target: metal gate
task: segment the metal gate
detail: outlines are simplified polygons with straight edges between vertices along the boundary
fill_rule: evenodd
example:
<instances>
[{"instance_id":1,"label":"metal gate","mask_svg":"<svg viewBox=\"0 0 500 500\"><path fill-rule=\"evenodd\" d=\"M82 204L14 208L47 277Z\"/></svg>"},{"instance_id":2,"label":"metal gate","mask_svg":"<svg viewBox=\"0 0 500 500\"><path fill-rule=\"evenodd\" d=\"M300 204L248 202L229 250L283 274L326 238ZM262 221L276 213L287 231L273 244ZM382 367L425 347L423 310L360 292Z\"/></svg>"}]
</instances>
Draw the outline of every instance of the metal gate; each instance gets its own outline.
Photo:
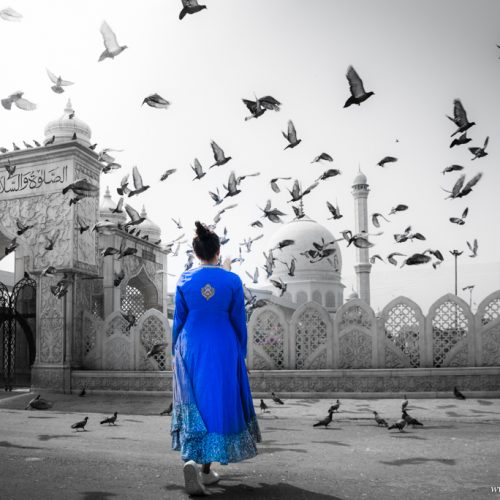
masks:
<instances>
[{"instance_id":1,"label":"metal gate","mask_svg":"<svg viewBox=\"0 0 500 500\"><path fill-rule=\"evenodd\" d=\"M4 385L6 391L11 391L14 385L30 385L30 378L31 366L35 360L36 350L35 334L36 330L36 282L27 276L16 283L10 293L4 284L0 282L0 349L1 357L0 361L1 373Z\"/></svg>"}]
</instances>

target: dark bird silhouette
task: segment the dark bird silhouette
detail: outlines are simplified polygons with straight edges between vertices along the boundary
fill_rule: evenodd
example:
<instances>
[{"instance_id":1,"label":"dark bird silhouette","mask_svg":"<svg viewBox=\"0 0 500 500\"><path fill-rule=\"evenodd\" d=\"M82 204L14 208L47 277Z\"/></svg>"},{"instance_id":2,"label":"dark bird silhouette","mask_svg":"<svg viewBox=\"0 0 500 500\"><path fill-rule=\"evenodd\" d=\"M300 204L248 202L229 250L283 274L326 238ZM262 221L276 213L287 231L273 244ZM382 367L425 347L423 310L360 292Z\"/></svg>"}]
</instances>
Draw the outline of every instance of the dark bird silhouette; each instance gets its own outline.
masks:
<instances>
[{"instance_id":1,"label":"dark bird silhouette","mask_svg":"<svg viewBox=\"0 0 500 500\"><path fill-rule=\"evenodd\" d=\"M49 266L45 268L44 268L41 273L41 276L52 276L56 274L57 270L54 266Z\"/></svg>"},{"instance_id":2,"label":"dark bird silhouette","mask_svg":"<svg viewBox=\"0 0 500 500\"><path fill-rule=\"evenodd\" d=\"M384 219L387 223L388 222L390 221L384 217L381 213L373 213L372 216L372 223L375 227L380 228L380 223L378 219L379 217Z\"/></svg>"},{"instance_id":3,"label":"dark bird silhouette","mask_svg":"<svg viewBox=\"0 0 500 500\"><path fill-rule=\"evenodd\" d=\"M458 389L455 385L453 392L455 397L456 398L461 400L465 400L466 398Z\"/></svg>"},{"instance_id":4,"label":"dark bird silhouette","mask_svg":"<svg viewBox=\"0 0 500 500\"><path fill-rule=\"evenodd\" d=\"M313 163L318 162L322 160L332 162L333 160L333 158L328 154L324 152L322 152L322 153L314 158L311 163Z\"/></svg>"},{"instance_id":5,"label":"dark bird silhouette","mask_svg":"<svg viewBox=\"0 0 500 500\"><path fill-rule=\"evenodd\" d=\"M293 256L289 265L287 262L279 260L281 261L278 262L282 262L286 267L287 269L287 274L292 277L295 276L296 259Z\"/></svg>"},{"instance_id":6,"label":"dark bird silhouette","mask_svg":"<svg viewBox=\"0 0 500 500\"><path fill-rule=\"evenodd\" d=\"M76 430L80 429L84 431L86 430L85 427L87 423L88 419L88 417L87 415L84 419L84 420L77 422L71 425L71 428Z\"/></svg>"},{"instance_id":7,"label":"dark bird silhouette","mask_svg":"<svg viewBox=\"0 0 500 500\"><path fill-rule=\"evenodd\" d=\"M273 286L280 290L280 298L285 293L287 288L287 284L283 282L281 278L280 278L277 280L271 279L269 280Z\"/></svg>"},{"instance_id":8,"label":"dark bird silhouette","mask_svg":"<svg viewBox=\"0 0 500 500\"><path fill-rule=\"evenodd\" d=\"M329 211L332 216L327 218L328 220L331 219L336 220L342 218L343 216L340 212L338 205L338 203L336 207L332 204L326 200L326 204Z\"/></svg>"},{"instance_id":9,"label":"dark bird silhouette","mask_svg":"<svg viewBox=\"0 0 500 500\"><path fill-rule=\"evenodd\" d=\"M160 179L160 181L164 181L165 180L171 175L177 171L177 169L173 168L175 169L169 169L165 171L162 175Z\"/></svg>"},{"instance_id":10,"label":"dark bird silhouette","mask_svg":"<svg viewBox=\"0 0 500 500\"><path fill-rule=\"evenodd\" d=\"M207 8L206 5L199 5L197 0L182 0L182 3L183 7L179 15L179 19L182 20L187 14L191 15L201 11L202 10Z\"/></svg>"},{"instance_id":11,"label":"dark bird silhouette","mask_svg":"<svg viewBox=\"0 0 500 500\"><path fill-rule=\"evenodd\" d=\"M288 128L287 133L283 132L282 133L285 138L289 143L284 149L293 148L297 146L301 141L301 139L298 139L295 127L291 119L288 122Z\"/></svg>"},{"instance_id":12,"label":"dark bird silhouette","mask_svg":"<svg viewBox=\"0 0 500 500\"><path fill-rule=\"evenodd\" d=\"M34 225L26 225L22 223L18 218L16 221L17 230L16 234L19 236L23 235L25 232L34 227Z\"/></svg>"},{"instance_id":13,"label":"dark bird silhouette","mask_svg":"<svg viewBox=\"0 0 500 500\"><path fill-rule=\"evenodd\" d=\"M257 118L263 115L265 111L270 110L279 111L281 103L278 100L271 96L268 95L260 98L255 97L255 101L246 99L242 99L242 100L251 114L251 116L245 117L245 121L253 118Z\"/></svg>"},{"instance_id":14,"label":"dark bird silhouette","mask_svg":"<svg viewBox=\"0 0 500 500\"><path fill-rule=\"evenodd\" d=\"M165 99L157 93L155 93L148 96L143 100L142 105L146 104L151 107L159 109L166 109L170 106L170 102Z\"/></svg>"},{"instance_id":15,"label":"dark bird silhouette","mask_svg":"<svg viewBox=\"0 0 500 500\"><path fill-rule=\"evenodd\" d=\"M397 252L393 252L387 256L387 258L388 262L395 266L398 264L395 258L393 257L398 256L405 256L407 255Z\"/></svg>"},{"instance_id":16,"label":"dark bird silhouette","mask_svg":"<svg viewBox=\"0 0 500 500\"><path fill-rule=\"evenodd\" d=\"M173 402L171 401L168 407L159 414L162 416L167 415L165 416L170 416L173 410Z\"/></svg>"},{"instance_id":17,"label":"dark bird silhouette","mask_svg":"<svg viewBox=\"0 0 500 500\"><path fill-rule=\"evenodd\" d=\"M463 212L462 213L461 217L452 217L448 220L451 220L449 221L458 225L464 225L465 223L465 218L467 217L468 213L468 208L465 208Z\"/></svg>"},{"instance_id":18,"label":"dark bird silhouette","mask_svg":"<svg viewBox=\"0 0 500 500\"><path fill-rule=\"evenodd\" d=\"M273 392L271 393L272 399L273 401L278 404L284 405L284 402Z\"/></svg>"},{"instance_id":19,"label":"dark bird silhouette","mask_svg":"<svg viewBox=\"0 0 500 500\"><path fill-rule=\"evenodd\" d=\"M3 154L8 152L8 149L4 147L0 147L0 153L2 153Z\"/></svg>"},{"instance_id":20,"label":"dark bird silhouette","mask_svg":"<svg viewBox=\"0 0 500 500\"><path fill-rule=\"evenodd\" d=\"M246 271L244 272L247 274L254 284L256 284L258 283L259 273L258 268L256 267L253 275Z\"/></svg>"},{"instance_id":21,"label":"dark bird silhouette","mask_svg":"<svg viewBox=\"0 0 500 500\"><path fill-rule=\"evenodd\" d=\"M482 177L483 173L479 173L472 177L465 185L465 174L463 174L458 178L453 187L451 191L443 189L444 191L449 193L449 196L445 199L453 198L460 198L465 196L472 192L472 188L477 184Z\"/></svg>"},{"instance_id":22,"label":"dark bird silhouette","mask_svg":"<svg viewBox=\"0 0 500 500\"><path fill-rule=\"evenodd\" d=\"M285 239L280 241L276 244L276 246L271 250L281 250L284 248L295 244L295 241L290 239Z\"/></svg>"},{"instance_id":23,"label":"dark bird silhouette","mask_svg":"<svg viewBox=\"0 0 500 500\"><path fill-rule=\"evenodd\" d=\"M373 411L374 417L375 420L378 426L381 426L388 427L388 425L385 419L381 418L376 411Z\"/></svg>"},{"instance_id":24,"label":"dark bird silhouette","mask_svg":"<svg viewBox=\"0 0 500 500\"><path fill-rule=\"evenodd\" d=\"M146 355L146 359L165 352L165 347L168 345L167 342L161 342L159 343L155 343L147 353Z\"/></svg>"},{"instance_id":25,"label":"dark bird silhouette","mask_svg":"<svg viewBox=\"0 0 500 500\"><path fill-rule=\"evenodd\" d=\"M271 200L268 200L264 209L258 208L264 212L264 214L261 218L267 218L272 222L277 223L281 223L282 221L279 216L281 216L287 215L278 209L272 209L271 206Z\"/></svg>"},{"instance_id":26,"label":"dark bird silhouette","mask_svg":"<svg viewBox=\"0 0 500 500\"><path fill-rule=\"evenodd\" d=\"M50 139L46 140L44 144L45 144L45 146L53 144L55 141L55 135L53 135Z\"/></svg>"},{"instance_id":27,"label":"dark bird silhouette","mask_svg":"<svg viewBox=\"0 0 500 500\"><path fill-rule=\"evenodd\" d=\"M349 65L346 75L349 83L350 91L351 95L345 103L344 108L348 107L354 104L359 105L366 100L371 96L374 95L374 92L366 92L364 88L363 82L353 67Z\"/></svg>"},{"instance_id":28,"label":"dark bird silhouette","mask_svg":"<svg viewBox=\"0 0 500 500\"><path fill-rule=\"evenodd\" d=\"M170 219L174 222L178 229L182 229L183 227L181 223L180 217L179 220L177 220L173 218Z\"/></svg>"},{"instance_id":29,"label":"dark bird silhouette","mask_svg":"<svg viewBox=\"0 0 500 500\"><path fill-rule=\"evenodd\" d=\"M8 179L10 179L14 174L16 170L17 166L15 165L11 165L10 159L8 159L8 163L5 165L4 166L8 174Z\"/></svg>"},{"instance_id":30,"label":"dark bird silhouette","mask_svg":"<svg viewBox=\"0 0 500 500\"><path fill-rule=\"evenodd\" d=\"M191 165L191 169L195 172L196 175L193 179L193 180L200 179L207 174L205 172L204 173L202 167L198 159L196 157L194 160L194 165L195 166Z\"/></svg>"},{"instance_id":31,"label":"dark bird silhouette","mask_svg":"<svg viewBox=\"0 0 500 500\"><path fill-rule=\"evenodd\" d=\"M313 427L315 427L324 426L326 429L331 422L332 422L333 416L333 412L329 410L328 415L328 416L314 424L313 423Z\"/></svg>"},{"instance_id":32,"label":"dark bird silhouette","mask_svg":"<svg viewBox=\"0 0 500 500\"><path fill-rule=\"evenodd\" d=\"M428 263L431 259L431 257L425 254L421 253L415 253L403 261L400 267L402 267L405 265L418 265Z\"/></svg>"},{"instance_id":33,"label":"dark bird silhouette","mask_svg":"<svg viewBox=\"0 0 500 500\"><path fill-rule=\"evenodd\" d=\"M144 185L143 182L142 178L137 167L135 165L133 168L132 174L134 186L135 189L130 191L128 194L128 197L132 197L132 196L140 194L147 190L151 186L147 185Z\"/></svg>"},{"instance_id":34,"label":"dark bird silhouette","mask_svg":"<svg viewBox=\"0 0 500 500\"><path fill-rule=\"evenodd\" d=\"M293 197L287 202L296 202L300 200L306 195L310 193L314 188L318 186L319 182L317 181L312 184L306 189L304 191L302 190L298 179L296 179L293 186L292 190L288 190L290 194Z\"/></svg>"},{"instance_id":35,"label":"dark bird silhouette","mask_svg":"<svg viewBox=\"0 0 500 500\"><path fill-rule=\"evenodd\" d=\"M485 140L484 144L482 148L476 147L470 147L469 150L473 155L472 161L473 160L477 159L475 158L480 158L488 155L489 154L485 151L489 141L489 136L487 136Z\"/></svg>"},{"instance_id":36,"label":"dark bird silhouette","mask_svg":"<svg viewBox=\"0 0 500 500\"><path fill-rule=\"evenodd\" d=\"M383 167L388 163L390 163L398 161L399 160L395 157L390 156L386 156L378 162L377 165Z\"/></svg>"},{"instance_id":37,"label":"dark bird silhouette","mask_svg":"<svg viewBox=\"0 0 500 500\"><path fill-rule=\"evenodd\" d=\"M28 143L27 142L23 140L23 143L24 145L27 149L32 148L34 147Z\"/></svg>"},{"instance_id":38,"label":"dark bird silhouette","mask_svg":"<svg viewBox=\"0 0 500 500\"><path fill-rule=\"evenodd\" d=\"M261 413L264 412L268 411L268 405L262 400L264 399L260 399L260 405Z\"/></svg>"},{"instance_id":39,"label":"dark bird silhouette","mask_svg":"<svg viewBox=\"0 0 500 500\"><path fill-rule=\"evenodd\" d=\"M407 424L407 423L403 418L392 424L388 427L388 430L394 429L398 429L401 433Z\"/></svg>"},{"instance_id":40,"label":"dark bird silhouette","mask_svg":"<svg viewBox=\"0 0 500 500\"><path fill-rule=\"evenodd\" d=\"M453 139L449 147L452 148L455 146L466 144L472 140L466 136L468 135L465 133L464 133L457 139Z\"/></svg>"},{"instance_id":41,"label":"dark bird silhouette","mask_svg":"<svg viewBox=\"0 0 500 500\"><path fill-rule=\"evenodd\" d=\"M210 166L209 168L211 168L215 166L221 166L225 164L230 160L231 160L231 157L226 157L223 150L214 142L216 141L211 141L211 146L213 151L215 163Z\"/></svg>"},{"instance_id":42,"label":"dark bird silhouette","mask_svg":"<svg viewBox=\"0 0 500 500\"><path fill-rule=\"evenodd\" d=\"M280 189L277 183L278 180L289 180L292 178L290 177L279 177L275 178L270 179L270 183L271 187L274 192L279 193L280 191Z\"/></svg>"},{"instance_id":43,"label":"dark bird silhouette","mask_svg":"<svg viewBox=\"0 0 500 500\"><path fill-rule=\"evenodd\" d=\"M133 225L137 225L143 223L146 218L139 215L139 214L134 208L127 204L125 204L125 210L131 220L122 227L126 228Z\"/></svg>"},{"instance_id":44,"label":"dark bird silhouette","mask_svg":"<svg viewBox=\"0 0 500 500\"><path fill-rule=\"evenodd\" d=\"M49 251L53 250L55 242L56 242L58 237L59 237L60 232L59 230L55 230L51 237L46 236L47 243L44 248Z\"/></svg>"},{"instance_id":45,"label":"dark bird silhouette","mask_svg":"<svg viewBox=\"0 0 500 500\"><path fill-rule=\"evenodd\" d=\"M130 332L131 327L136 325L136 316L131 313L130 309L126 314L122 312L121 313L121 314L123 318L127 323L125 330Z\"/></svg>"},{"instance_id":46,"label":"dark bird silhouette","mask_svg":"<svg viewBox=\"0 0 500 500\"><path fill-rule=\"evenodd\" d=\"M118 273L115 272L114 275L113 283L115 287L118 287L121 283L125 277L125 274L123 270L122 270Z\"/></svg>"},{"instance_id":47,"label":"dark bird silhouette","mask_svg":"<svg viewBox=\"0 0 500 500\"><path fill-rule=\"evenodd\" d=\"M79 397L85 397L86 395L86 389L84 385L81 389L80 394L79 392Z\"/></svg>"},{"instance_id":48,"label":"dark bird silhouette","mask_svg":"<svg viewBox=\"0 0 500 500\"><path fill-rule=\"evenodd\" d=\"M41 147L41 145L37 140L33 140L33 144L34 143L36 147Z\"/></svg>"},{"instance_id":49,"label":"dark bird silhouette","mask_svg":"<svg viewBox=\"0 0 500 500\"><path fill-rule=\"evenodd\" d=\"M328 178L334 177L341 174L341 171L337 169L328 169L320 176L316 179L317 181L329 179Z\"/></svg>"},{"instance_id":50,"label":"dark bird silhouette","mask_svg":"<svg viewBox=\"0 0 500 500\"><path fill-rule=\"evenodd\" d=\"M458 133L463 133L475 124L475 122L470 122L468 121L466 112L460 100L455 98L454 103L454 117L446 116L459 128L455 132L451 134L452 137Z\"/></svg>"},{"instance_id":51,"label":"dark bird silhouette","mask_svg":"<svg viewBox=\"0 0 500 500\"><path fill-rule=\"evenodd\" d=\"M227 186L225 185L222 186L227 190L227 192L224 197L225 198L229 196L235 196L241 192L242 191L237 188L238 185L236 177L234 171L231 171L228 181Z\"/></svg>"},{"instance_id":52,"label":"dark bird silhouette","mask_svg":"<svg viewBox=\"0 0 500 500\"><path fill-rule=\"evenodd\" d=\"M122 46L119 45L115 34L106 21L103 21L101 25L100 30L102 36L105 49L101 54L98 60L98 62L102 61L107 58L113 59L117 56L127 48L129 48L126 45Z\"/></svg>"},{"instance_id":53,"label":"dark bird silhouette","mask_svg":"<svg viewBox=\"0 0 500 500\"><path fill-rule=\"evenodd\" d=\"M423 424L416 419L412 417L408 414L406 410L403 410L402 413L402 418L406 421L407 425L412 425L413 427L418 426L423 426Z\"/></svg>"},{"instance_id":54,"label":"dark bird silhouette","mask_svg":"<svg viewBox=\"0 0 500 500\"><path fill-rule=\"evenodd\" d=\"M459 165L454 164L450 166L449 166L444 169L443 168L442 174L443 174L455 171L460 171L464 169L464 167Z\"/></svg>"},{"instance_id":55,"label":"dark bird silhouette","mask_svg":"<svg viewBox=\"0 0 500 500\"><path fill-rule=\"evenodd\" d=\"M18 151L22 149L13 142L12 143L13 147L13 151Z\"/></svg>"},{"instance_id":56,"label":"dark bird silhouette","mask_svg":"<svg viewBox=\"0 0 500 500\"><path fill-rule=\"evenodd\" d=\"M339 400L337 399L336 403L330 407L328 411L334 412L338 412L339 409L341 404Z\"/></svg>"},{"instance_id":57,"label":"dark bird silhouette","mask_svg":"<svg viewBox=\"0 0 500 500\"><path fill-rule=\"evenodd\" d=\"M115 425L117 418L118 412L114 412L112 416L104 419L100 422L101 425L106 423L109 425Z\"/></svg>"},{"instance_id":58,"label":"dark bird silhouette","mask_svg":"<svg viewBox=\"0 0 500 500\"><path fill-rule=\"evenodd\" d=\"M477 239L474 239L472 244L468 241L466 241L468 247L471 252L472 252L470 256L469 254L469 257L473 258L477 256L478 244L478 243Z\"/></svg>"},{"instance_id":59,"label":"dark bird silhouette","mask_svg":"<svg viewBox=\"0 0 500 500\"><path fill-rule=\"evenodd\" d=\"M398 212L404 211L408 209L409 208L407 205L401 204L399 204L392 208L388 215L392 215Z\"/></svg>"},{"instance_id":60,"label":"dark bird silhouette","mask_svg":"<svg viewBox=\"0 0 500 500\"><path fill-rule=\"evenodd\" d=\"M354 244L355 247L360 248L370 248L375 245L369 241L368 237L370 234L362 232L357 234L352 234L352 231L348 230L341 231L344 240L347 242L347 246ZM375 233L372 235L379 235L383 233Z\"/></svg>"},{"instance_id":61,"label":"dark bird silhouette","mask_svg":"<svg viewBox=\"0 0 500 500\"><path fill-rule=\"evenodd\" d=\"M66 194L70 189L74 194L78 196L85 197L98 196L99 190L99 186L92 184L88 180L84 178L85 179L80 179L72 183L67 186L62 190L62 194Z\"/></svg>"}]
</instances>

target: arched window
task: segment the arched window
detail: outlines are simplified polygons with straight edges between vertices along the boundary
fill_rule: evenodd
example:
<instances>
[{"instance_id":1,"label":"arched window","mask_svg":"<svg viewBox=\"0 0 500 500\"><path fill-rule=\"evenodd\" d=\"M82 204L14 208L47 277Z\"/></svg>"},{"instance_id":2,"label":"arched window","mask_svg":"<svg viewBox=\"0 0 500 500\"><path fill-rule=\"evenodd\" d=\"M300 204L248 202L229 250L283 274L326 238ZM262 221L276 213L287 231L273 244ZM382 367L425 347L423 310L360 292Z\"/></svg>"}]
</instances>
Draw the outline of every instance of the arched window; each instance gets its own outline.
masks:
<instances>
[{"instance_id":1,"label":"arched window","mask_svg":"<svg viewBox=\"0 0 500 500\"><path fill-rule=\"evenodd\" d=\"M314 290L312 296L312 300L318 303L318 304L322 305L322 296L320 291L318 290Z\"/></svg>"},{"instance_id":2,"label":"arched window","mask_svg":"<svg viewBox=\"0 0 500 500\"><path fill-rule=\"evenodd\" d=\"M125 294L122 298L121 303L121 309L125 312L129 311L136 316L136 320L147 310L153 308L157 309L161 311L161 306L158 302L158 293L156 288L143 269L138 275L129 280L126 287Z\"/></svg>"},{"instance_id":3,"label":"arched window","mask_svg":"<svg viewBox=\"0 0 500 500\"><path fill-rule=\"evenodd\" d=\"M303 303L307 302L307 296L306 292L302 291L299 291L296 295L296 303L299 305Z\"/></svg>"},{"instance_id":4,"label":"arched window","mask_svg":"<svg viewBox=\"0 0 500 500\"><path fill-rule=\"evenodd\" d=\"M325 300L325 306L328 308L334 308L336 304L335 300L335 296L334 292L331 291L327 291L326 293Z\"/></svg>"}]
</instances>

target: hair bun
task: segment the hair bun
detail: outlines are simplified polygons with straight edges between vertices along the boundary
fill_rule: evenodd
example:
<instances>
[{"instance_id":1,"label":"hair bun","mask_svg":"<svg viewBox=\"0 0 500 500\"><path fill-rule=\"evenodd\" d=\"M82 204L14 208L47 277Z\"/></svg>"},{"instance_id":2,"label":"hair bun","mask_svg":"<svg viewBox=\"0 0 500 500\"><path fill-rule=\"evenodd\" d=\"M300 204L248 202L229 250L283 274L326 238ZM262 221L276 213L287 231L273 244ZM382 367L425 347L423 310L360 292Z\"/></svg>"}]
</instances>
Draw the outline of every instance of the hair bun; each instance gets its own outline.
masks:
<instances>
[{"instance_id":1,"label":"hair bun","mask_svg":"<svg viewBox=\"0 0 500 500\"><path fill-rule=\"evenodd\" d=\"M210 237L211 233L210 229L209 229L203 224L199 221L195 221L196 231L196 235L201 239L206 239Z\"/></svg>"}]
</instances>

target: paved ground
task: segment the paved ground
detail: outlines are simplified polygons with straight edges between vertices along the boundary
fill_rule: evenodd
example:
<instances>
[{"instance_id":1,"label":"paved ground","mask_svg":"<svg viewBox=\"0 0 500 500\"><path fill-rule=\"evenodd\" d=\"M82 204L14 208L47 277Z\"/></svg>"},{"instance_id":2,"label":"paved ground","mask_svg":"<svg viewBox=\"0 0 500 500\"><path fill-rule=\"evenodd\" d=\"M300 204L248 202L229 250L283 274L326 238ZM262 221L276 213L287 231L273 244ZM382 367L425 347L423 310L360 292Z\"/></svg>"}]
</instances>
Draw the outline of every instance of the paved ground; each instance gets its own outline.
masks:
<instances>
[{"instance_id":1,"label":"paved ground","mask_svg":"<svg viewBox=\"0 0 500 500\"><path fill-rule=\"evenodd\" d=\"M372 499L377 500L408 499L500 499L500 491L494 494L491 487L500 486L500 399L474 399L465 401L425 399L410 401L410 413L424 423L424 427L398 432L376 427L370 412L375 409L390 422L400 417L400 401L392 399L342 400L341 409L328 429L311 427L316 420L323 417L332 400L303 399L286 401L284 407L268 402L272 412L261 415L257 409L263 438L257 458L242 463L216 467L223 477L218 486L210 488L212 498L245 500L250 499L323 500ZM159 396L145 396L89 394L84 399L74 395L42 394L55 403L49 411L23 410L32 394L14 392L0 397L0 496L1 500L20 499L185 499L179 454L170 449L170 418L157 415L170 402ZM89 416L88 433L71 430L70 425L85 416ZM116 426L99 425L99 421L114 411L120 412Z\"/></svg>"}]
</instances>

